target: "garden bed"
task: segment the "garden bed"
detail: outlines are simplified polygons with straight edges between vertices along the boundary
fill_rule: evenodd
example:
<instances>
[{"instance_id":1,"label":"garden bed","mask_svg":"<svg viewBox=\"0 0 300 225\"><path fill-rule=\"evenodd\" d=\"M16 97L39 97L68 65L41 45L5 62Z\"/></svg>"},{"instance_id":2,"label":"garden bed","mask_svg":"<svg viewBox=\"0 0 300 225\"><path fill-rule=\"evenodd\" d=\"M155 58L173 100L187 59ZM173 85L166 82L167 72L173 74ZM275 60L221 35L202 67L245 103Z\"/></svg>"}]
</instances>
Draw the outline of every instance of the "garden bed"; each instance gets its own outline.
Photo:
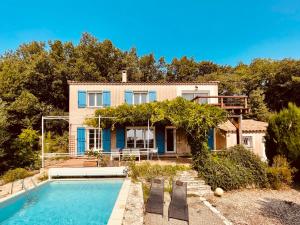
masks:
<instances>
[{"instance_id":1,"label":"garden bed","mask_svg":"<svg viewBox=\"0 0 300 225\"><path fill-rule=\"evenodd\" d=\"M255 189L226 192L222 198L214 197L208 199L210 203L218 209L224 216L235 224L260 225L258 224L271 225L279 225L283 224L288 225L300 224L300 191L295 189L288 188L288 189L278 191L276 190L261 190Z\"/></svg>"}]
</instances>

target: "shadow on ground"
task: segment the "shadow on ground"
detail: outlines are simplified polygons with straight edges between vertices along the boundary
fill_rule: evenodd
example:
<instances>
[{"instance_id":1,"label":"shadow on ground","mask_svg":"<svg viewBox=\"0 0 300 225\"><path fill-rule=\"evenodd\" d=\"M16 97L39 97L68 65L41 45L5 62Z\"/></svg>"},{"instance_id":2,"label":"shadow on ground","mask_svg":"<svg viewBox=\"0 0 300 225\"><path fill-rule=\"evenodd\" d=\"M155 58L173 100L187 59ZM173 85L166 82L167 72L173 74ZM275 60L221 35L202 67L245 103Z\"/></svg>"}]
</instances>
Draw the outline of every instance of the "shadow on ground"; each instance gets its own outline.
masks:
<instances>
[{"instance_id":1,"label":"shadow on ground","mask_svg":"<svg viewBox=\"0 0 300 225\"><path fill-rule=\"evenodd\" d=\"M262 206L260 210L260 213L265 216L280 221L281 224L286 225L291 225L300 224L300 205L290 201L288 201L277 199L269 198L260 199L258 203Z\"/></svg>"}]
</instances>

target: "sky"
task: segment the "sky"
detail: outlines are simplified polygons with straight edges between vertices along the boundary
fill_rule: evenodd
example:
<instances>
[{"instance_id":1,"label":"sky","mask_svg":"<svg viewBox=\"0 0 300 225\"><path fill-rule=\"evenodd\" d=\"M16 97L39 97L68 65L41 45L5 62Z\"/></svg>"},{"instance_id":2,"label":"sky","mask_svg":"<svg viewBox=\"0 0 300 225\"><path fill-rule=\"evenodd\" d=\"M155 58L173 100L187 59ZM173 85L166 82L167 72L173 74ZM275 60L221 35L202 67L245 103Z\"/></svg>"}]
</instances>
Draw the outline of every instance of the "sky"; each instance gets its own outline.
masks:
<instances>
[{"instance_id":1,"label":"sky","mask_svg":"<svg viewBox=\"0 0 300 225\"><path fill-rule=\"evenodd\" d=\"M79 42L82 33L87 32L93 35L100 41L107 39L111 40L115 46L123 50L128 50L133 47L137 48L138 54L142 55L152 53L158 58L163 55L169 63L174 57L179 58L183 56L193 57L197 61L206 60L225 65L235 65L240 62L249 63L255 58L270 58L274 59L291 58L300 59L300 0L180 0L153 0L149 1L135 0L87 0L83 1L73 0L51 0L47 1L33 0L7 0L0 3L0 54L17 49L19 45L26 42L56 40Z\"/></svg>"}]
</instances>

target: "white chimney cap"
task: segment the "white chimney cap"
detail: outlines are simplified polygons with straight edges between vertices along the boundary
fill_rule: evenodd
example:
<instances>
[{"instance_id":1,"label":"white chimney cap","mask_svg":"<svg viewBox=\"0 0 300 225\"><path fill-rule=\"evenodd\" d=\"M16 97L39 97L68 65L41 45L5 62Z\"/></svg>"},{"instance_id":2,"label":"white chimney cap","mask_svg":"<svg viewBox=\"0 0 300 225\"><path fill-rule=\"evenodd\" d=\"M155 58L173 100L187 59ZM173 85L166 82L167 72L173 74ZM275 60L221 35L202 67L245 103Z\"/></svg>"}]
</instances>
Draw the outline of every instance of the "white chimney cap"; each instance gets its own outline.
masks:
<instances>
[{"instance_id":1,"label":"white chimney cap","mask_svg":"<svg viewBox=\"0 0 300 225\"><path fill-rule=\"evenodd\" d=\"M127 82L127 70L122 70L122 82L125 83Z\"/></svg>"}]
</instances>

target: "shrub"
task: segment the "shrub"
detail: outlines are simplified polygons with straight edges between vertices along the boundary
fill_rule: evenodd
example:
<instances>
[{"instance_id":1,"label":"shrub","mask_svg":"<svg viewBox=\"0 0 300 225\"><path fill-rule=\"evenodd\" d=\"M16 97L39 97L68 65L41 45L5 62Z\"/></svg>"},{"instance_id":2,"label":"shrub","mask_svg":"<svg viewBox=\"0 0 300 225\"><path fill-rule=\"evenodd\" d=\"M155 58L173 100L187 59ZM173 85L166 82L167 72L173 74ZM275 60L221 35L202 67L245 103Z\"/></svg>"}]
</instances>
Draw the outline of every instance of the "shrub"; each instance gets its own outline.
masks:
<instances>
[{"instance_id":1,"label":"shrub","mask_svg":"<svg viewBox=\"0 0 300 225\"><path fill-rule=\"evenodd\" d=\"M263 187L267 186L268 180L267 176L266 171L267 164L261 161L261 160L258 156L241 145L237 145L228 149L226 156L231 161L236 163L245 168L249 171L251 176L248 178L251 179L253 183L261 187Z\"/></svg>"},{"instance_id":2,"label":"shrub","mask_svg":"<svg viewBox=\"0 0 300 225\"><path fill-rule=\"evenodd\" d=\"M272 166L267 169L267 173L269 182L271 187L275 189L279 189L286 185L290 185L292 183L293 179L293 173L297 171L293 168L291 168L285 157L280 155L278 155L273 158L273 162Z\"/></svg>"},{"instance_id":3,"label":"shrub","mask_svg":"<svg viewBox=\"0 0 300 225\"><path fill-rule=\"evenodd\" d=\"M182 165L164 165L154 164L152 165L148 162L137 164L133 161L129 163L129 173L130 177L134 180L136 180L139 178L145 179L145 180L149 181L153 178L160 177L165 177L167 178L174 177L178 171L190 170L190 167Z\"/></svg>"},{"instance_id":4,"label":"shrub","mask_svg":"<svg viewBox=\"0 0 300 225\"><path fill-rule=\"evenodd\" d=\"M213 154L198 154L197 157L194 157L194 162L193 166L205 180L213 189L220 187L226 190L231 190L254 185L258 187L265 187L268 185L268 181L266 171L266 165L256 156L250 151L246 149L242 146L237 146L230 148L224 153L212 155Z\"/></svg>"},{"instance_id":5,"label":"shrub","mask_svg":"<svg viewBox=\"0 0 300 225\"><path fill-rule=\"evenodd\" d=\"M23 179L25 178L33 175L33 173L25 169L21 168L15 168L17 169L8 170L2 177L2 178L5 184L6 183L12 182L16 180Z\"/></svg>"},{"instance_id":6,"label":"shrub","mask_svg":"<svg viewBox=\"0 0 300 225\"><path fill-rule=\"evenodd\" d=\"M43 181L48 179L48 173L47 172L43 172L43 174L42 172L38 178L39 181Z\"/></svg>"},{"instance_id":7,"label":"shrub","mask_svg":"<svg viewBox=\"0 0 300 225\"><path fill-rule=\"evenodd\" d=\"M266 152L267 156L271 163L273 159L276 155L283 155L287 158L289 162L299 170L300 170L300 108L293 104L289 104L287 109L284 109L277 113L272 116L269 121L269 125L267 129L266 142ZM300 177L300 174L297 175Z\"/></svg>"}]
</instances>

